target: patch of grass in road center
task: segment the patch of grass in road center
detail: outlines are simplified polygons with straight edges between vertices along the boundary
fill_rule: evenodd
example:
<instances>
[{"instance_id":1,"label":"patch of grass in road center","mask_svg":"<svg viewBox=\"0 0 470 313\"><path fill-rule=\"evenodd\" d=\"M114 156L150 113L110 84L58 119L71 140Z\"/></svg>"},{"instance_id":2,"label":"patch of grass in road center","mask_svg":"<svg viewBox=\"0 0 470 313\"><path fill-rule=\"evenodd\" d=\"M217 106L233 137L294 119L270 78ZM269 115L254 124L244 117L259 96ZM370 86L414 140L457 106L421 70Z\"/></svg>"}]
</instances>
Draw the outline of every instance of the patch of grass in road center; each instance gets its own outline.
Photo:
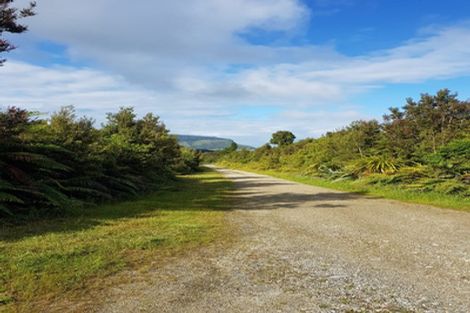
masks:
<instances>
[{"instance_id":1,"label":"patch of grass in road center","mask_svg":"<svg viewBox=\"0 0 470 313\"><path fill-rule=\"evenodd\" d=\"M206 170L195 175L181 177L165 190L157 192L129 201L97 206L85 210L74 216L29 222L19 225L0 224L0 311L41 311L41 306L49 304L60 296L83 292L97 286L92 282L126 269L145 267L168 256L183 252L191 248L207 244L223 236L229 229L224 221L224 210L227 206L226 195L231 188L231 183L214 171Z\"/></svg>"}]
</instances>

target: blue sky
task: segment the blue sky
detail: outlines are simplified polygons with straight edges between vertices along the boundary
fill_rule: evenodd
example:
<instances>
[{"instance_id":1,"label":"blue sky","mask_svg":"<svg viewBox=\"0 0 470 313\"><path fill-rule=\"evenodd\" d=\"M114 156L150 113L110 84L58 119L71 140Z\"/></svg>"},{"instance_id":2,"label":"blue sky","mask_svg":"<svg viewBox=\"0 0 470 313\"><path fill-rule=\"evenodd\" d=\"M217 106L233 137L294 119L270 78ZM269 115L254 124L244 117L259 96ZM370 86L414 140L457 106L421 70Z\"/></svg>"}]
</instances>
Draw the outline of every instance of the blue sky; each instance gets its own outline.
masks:
<instances>
[{"instance_id":1,"label":"blue sky","mask_svg":"<svg viewBox=\"0 0 470 313\"><path fill-rule=\"evenodd\" d=\"M94 117L99 125L107 112L114 111L121 106L134 106L139 115L150 111L159 114L173 133L214 135L233 138L241 143L259 145L268 141L271 133L280 129L292 130L299 138L320 136L324 132L342 127L357 119L381 118L390 106L401 106L407 97L417 98L423 92L433 93L442 88L448 88L459 93L461 99L470 99L470 2L462 0L435 1L431 0L303 0L191 0L183 1L141 0L131 6L125 0L85 0L72 3L61 0L43 0L38 4L37 16L27 20L31 30L26 34L9 37L19 48L7 55L8 61L0 70L0 106L17 105L48 113L64 105L74 105L79 113Z\"/></svg>"}]
</instances>

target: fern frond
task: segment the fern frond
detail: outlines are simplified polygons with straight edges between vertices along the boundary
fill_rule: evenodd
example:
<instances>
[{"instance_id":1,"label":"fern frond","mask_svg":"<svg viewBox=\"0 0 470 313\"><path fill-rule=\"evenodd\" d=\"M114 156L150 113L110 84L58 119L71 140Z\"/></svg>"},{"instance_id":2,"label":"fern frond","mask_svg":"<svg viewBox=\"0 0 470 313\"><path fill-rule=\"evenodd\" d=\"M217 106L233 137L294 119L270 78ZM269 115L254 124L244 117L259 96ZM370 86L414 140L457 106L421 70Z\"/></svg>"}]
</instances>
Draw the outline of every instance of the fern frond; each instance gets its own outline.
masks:
<instances>
[{"instance_id":1,"label":"fern frond","mask_svg":"<svg viewBox=\"0 0 470 313\"><path fill-rule=\"evenodd\" d=\"M78 187L66 187L65 190L66 191L74 193L78 193L91 196L97 198L95 197L107 199L109 200L112 199L112 196L107 193L92 189L88 188Z\"/></svg>"},{"instance_id":2,"label":"fern frond","mask_svg":"<svg viewBox=\"0 0 470 313\"><path fill-rule=\"evenodd\" d=\"M70 199L64 194L60 192L54 188L49 186L45 184L44 184L39 187L40 194L41 192L41 197L44 198L54 206L59 207L63 206L66 204L70 203Z\"/></svg>"},{"instance_id":3,"label":"fern frond","mask_svg":"<svg viewBox=\"0 0 470 313\"><path fill-rule=\"evenodd\" d=\"M6 207L1 204L0 205L0 212L2 212L6 214L7 215L12 216L14 215L11 210L10 210Z\"/></svg>"},{"instance_id":4,"label":"fern frond","mask_svg":"<svg viewBox=\"0 0 470 313\"><path fill-rule=\"evenodd\" d=\"M25 202L16 196L12 194L4 192L0 192L0 202L13 203L17 203L22 204Z\"/></svg>"},{"instance_id":5,"label":"fern frond","mask_svg":"<svg viewBox=\"0 0 470 313\"><path fill-rule=\"evenodd\" d=\"M64 171L71 171L70 167L64 165L50 158L43 155L34 153L26 152L8 152L0 154L1 157L5 157L12 160L17 161L28 163L34 165L40 166L47 169L52 169Z\"/></svg>"}]
</instances>

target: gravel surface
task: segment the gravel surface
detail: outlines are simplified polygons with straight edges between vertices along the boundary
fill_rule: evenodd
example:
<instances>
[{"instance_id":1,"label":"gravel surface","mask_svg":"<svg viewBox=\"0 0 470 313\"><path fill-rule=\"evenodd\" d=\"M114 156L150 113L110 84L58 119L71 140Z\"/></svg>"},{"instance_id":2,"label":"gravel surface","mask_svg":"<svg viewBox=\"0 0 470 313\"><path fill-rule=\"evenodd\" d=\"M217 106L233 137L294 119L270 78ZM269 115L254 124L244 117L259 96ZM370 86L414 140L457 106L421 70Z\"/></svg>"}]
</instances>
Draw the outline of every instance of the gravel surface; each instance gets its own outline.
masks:
<instances>
[{"instance_id":1,"label":"gravel surface","mask_svg":"<svg viewBox=\"0 0 470 313\"><path fill-rule=\"evenodd\" d=\"M235 209L227 213L227 217L238 229L235 242L230 245L215 245L151 271L146 279L114 287L99 312L357 312L470 312L470 214L466 213L361 196L314 187L240 171L218 169L235 182L236 192Z\"/></svg>"}]
</instances>

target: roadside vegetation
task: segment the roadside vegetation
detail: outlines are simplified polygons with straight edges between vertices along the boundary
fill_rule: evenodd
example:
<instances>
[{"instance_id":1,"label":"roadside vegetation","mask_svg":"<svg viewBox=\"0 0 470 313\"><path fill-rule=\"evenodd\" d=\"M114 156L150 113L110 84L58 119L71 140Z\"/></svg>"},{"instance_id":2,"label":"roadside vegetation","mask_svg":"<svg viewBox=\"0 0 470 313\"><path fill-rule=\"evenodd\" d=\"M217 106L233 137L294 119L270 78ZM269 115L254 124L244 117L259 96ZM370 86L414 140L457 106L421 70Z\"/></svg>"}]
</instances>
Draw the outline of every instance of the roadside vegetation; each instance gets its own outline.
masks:
<instances>
[{"instance_id":1,"label":"roadside vegetation","mask_svg":"<svg viewBox=\"0 0 470 313\"><path fill-rule=\"evenodd\" d=\"M392 107L389 113L384 116L383 121L357 121L342 129L328 133L317 139L305 139L294 143L295 136L286 130L274 133L271 142L253 151L241 150L229 150L204 155L206 162L214 162L234 168L241 168L270 174L288 179L350 191L358 191L401 200L430 204L459 209L470 209L470 102L459 100L456 95L444 88L435 95L423 94L419 100L408 99L402 109Z\"/></svg>"},{"instance_id":2,"label":"roadside vegetation","mask_svg":"<svg viewBox=\"0 0 470 313\"><path fill-rule=\"evenodd\" d=\"M121 271L130 269L143 271L168 260L168 256L187 253L188 249L202 245L206 245L216 239L221 239L230 230L224 219L223 211L227 205L225 197L232 185L216 172L206 170L193 175L181 176L167 184L165 189L135 198L131 201L124 201L85 208L79 213L58 218L48 218L16 224L2 223L0 229L0 311L13 312L46 312L49 305L61 299L74 299L104 289L114 282L113 278L102 280Z\"/></svg>"},{"instance_id":3,"label":"roadside vegetation","mask_svg":"<svg viewBox=\"0 0 470 313\"><path fill-rule=\"evenodd\" d=\"M138 119L132 108L122 108L118 113L109 113L105 124L100 129L94 128L94 120L84 117L78 118L75 114L73 107L65 107L48 118L41 118L39 114L12 107L0 112L0 218L4 217L16 219L58 215L74 210L111 200L124 199L159 189L163 187L174 178L175 173L189 173L197 169L199 162L199 154L192 150L180 147L175 137L171 136L163 123L157 117L150 113Z\"/></svg>"}]
</instances>

